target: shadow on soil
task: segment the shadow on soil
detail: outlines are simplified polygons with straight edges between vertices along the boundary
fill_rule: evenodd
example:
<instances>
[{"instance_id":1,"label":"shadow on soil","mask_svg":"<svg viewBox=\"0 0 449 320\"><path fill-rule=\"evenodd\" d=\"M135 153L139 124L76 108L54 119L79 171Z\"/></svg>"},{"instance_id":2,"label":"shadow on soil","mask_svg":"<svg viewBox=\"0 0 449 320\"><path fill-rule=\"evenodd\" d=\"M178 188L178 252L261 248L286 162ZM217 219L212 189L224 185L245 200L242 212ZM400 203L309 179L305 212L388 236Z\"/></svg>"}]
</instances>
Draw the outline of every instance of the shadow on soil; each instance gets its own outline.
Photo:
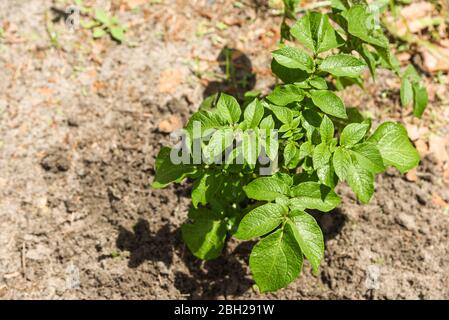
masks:
<instances>
[{"instance_id":1,"label":"shadow on soil","mask_svg":"<svg viewBox=\"0 0 449 320\"><path fill-rule=\"evenodd\" d=\"M231 252L224 252L222 256L216 259L207 261L201 261L190 253L186 247L183 260L189 270L189 274L178 272L175 275L175 286L182 294L187 294L190 299L214 299L218 297L237 296L242 294L246 291L253 285L253 281L248 277L243 265L248 262L243 261L240 257L248 258L254 242L246 242L239 245Z\"/></svg>"},{"instance_id":2,"label":"shadow on soil","mask_svg":"<svg viewBox=\"0 0 449 320\"><path fill-rule=\"evenodd\" d=\"M347 217L342 213L341 209L337 208L328 213L316 212L311 213L317 221L323 232L325 242L335 238L341 231L347 221Z\"/></svg>"},{"instance_id":3,"label":"shadow on soil","mask_svg":"<svg viewBox=\"0 0 449 320\"><path fill-rule=\"evenodd\" d=\"M173 244L166 239L172 239L175 235L171 232L168 223L161 228L153 235L150 230L148 221L140 218L131 232L120 225L119 230L119 234L116 243L117 247L121 250L126 250L130 252L130 256L128 264L129 268L136 268L146 261L162 261L167 267L171 265L173 260Z\"/></svg>"},{"instance_id":4,"label":"shadow on soil","mask_svg":"<svg viewBox=\"0 0 449 320\"><path fill-rule=\"evenodd\" d=\"M189 271L187 274L176 270L174 285L181 293L187 295L192 299L213 299L221 296L243 294L252 284L250 279L245 278L246 273L243 268L243 261L239 260L238 257L248 257L252 246L251 241L238 245L232 253L226 253L221 257L217 259L208 261L203 261L192 255L188 249L184 246L181 258ZM174 231L170 231L170 226L166 224L154 234L152 234L148 221L140 218L131 231L121 226L119 228L119 234L116 241L117 249L124 250L131 252L128 264L129 268L136 268L146 261L162 261L168 268L173 262L173 252L176 247L183 246L179 230Z\"/></svg>"},{"instance_id":5,"label":"shadow on soil","mask_svg":"<svg viewBox=\"0 0 449 320\"><path fill-rule=\"evenodd\" d=\"M243 101L244 93L251 90L255 87L256 81L256 76L253 72L252 63L249 57L241 51L233 48L224 47L220 52L216 60L223 74L223 79L220 81L213 81L209 82L207 87L203 90L203 97L206 98L217 93L222 92L232 95Z\"/></svg>"}]
</instances>

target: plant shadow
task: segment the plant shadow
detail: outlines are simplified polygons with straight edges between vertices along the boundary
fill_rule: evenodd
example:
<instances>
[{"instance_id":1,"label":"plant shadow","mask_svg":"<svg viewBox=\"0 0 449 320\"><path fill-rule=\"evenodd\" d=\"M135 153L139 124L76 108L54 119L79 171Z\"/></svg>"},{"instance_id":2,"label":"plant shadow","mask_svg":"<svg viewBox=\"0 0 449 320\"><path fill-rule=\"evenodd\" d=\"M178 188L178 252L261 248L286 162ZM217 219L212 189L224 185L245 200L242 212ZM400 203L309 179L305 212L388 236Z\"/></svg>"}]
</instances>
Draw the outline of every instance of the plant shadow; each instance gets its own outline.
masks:
<instances>
[{"instance_id":1,"label":"plant shadow","mask_svg":"<svg viewBox=\"0 0 449 320\"><path fill-rule=\"evenodd\" d=\"M175 234L178 232L172 232L169 224L166 224L153 235L150 230L148 221L144 219L140 218L137 223L133 227L131 231L119 225L119 234L116 241L117 249L129 251L130 255L128 265L131 268L136 268L146 261L161 261L168 267L173 263L173 252L174 244L172 239L176 239Z\"/></svg>"},{"instance_id":2,"label":"plant shadow","mask_svg":"<svg viewBox=\"0 0 449 320\"><path fill-rule=\"evenodd\" d=\"M175 272L175 287L183 294L187 295L189 299L207 299L226 298L230 296L237 296L242 294L248 290L253 284L253 282L242 265L247 265L249 255L254 242L245 242L236 246L234 250L227 250L219 258L207 261L203 261L197 258L186 248L183 255L183 260L190 273Z\"/></svg>"},{"instance_id":3,"label":"plant shadow","mask_svg":"<svg viewBox=\"0 0 449 320\"><path fill-rule=\"evenodd\" d=\"M174 271L174 285L179 291L190 299L215 299L222 296L238 295L243 293L254 284L245 271L244 266L251 250L253 242L245 242L238 245L232 250L226 249L222 256L213 260L203 261L194 256L182 242L180 229L171 230L170 225L166 224L156 232L152 234L148 221L140 218L131 231L119 225L119 234L116 240L116 244L118 249L130 252L128 267L137 268L146 261L163 262L167 268L173 264L175 247L182 248L182 252L179 254L182 261L187 268L189 272ZM101 260L109 257L99 257Z\"/></svg>"},{"instance_id":4,"label":"plant shadow","mask_svg":"<svg viewBox=\"0 0 449 320\"><path fill-rule=\"evenodd\" d=\"M220 92L223 92L234 96L243 102L244 93L251 90L255 87L256 81L256 76L253 72L252 63L249 57L244 53L237 49L225 47L220 52L216 59L220 69L223 74L223 79L220 81L210 81L203 92L203 98L206 98Z\"/></svg>"},{"instance_id":5,"label":"plant shadow","mask_svg":"<svg viewBox=\"0 0 449 320\"><path fill-rule=\"evenodd\" d=\"M316 219L323 233L324 238L325 242L335 238L339 234L343 228L347 221L347 217L343 213L340 208L337 207L330 212L326 213L321 212L317 211L310 211L311 215Z\"/></svg>"}]
</instances>

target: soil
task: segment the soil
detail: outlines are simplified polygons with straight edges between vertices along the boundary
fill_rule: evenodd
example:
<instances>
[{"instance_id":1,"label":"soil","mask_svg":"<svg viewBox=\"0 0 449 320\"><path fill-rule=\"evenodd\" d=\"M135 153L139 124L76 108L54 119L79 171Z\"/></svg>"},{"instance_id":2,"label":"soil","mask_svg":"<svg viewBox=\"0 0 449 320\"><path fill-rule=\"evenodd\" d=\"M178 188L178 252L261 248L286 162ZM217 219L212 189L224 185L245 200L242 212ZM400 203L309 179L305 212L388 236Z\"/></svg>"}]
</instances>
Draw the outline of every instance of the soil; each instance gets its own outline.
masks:
<instances>
[{"instance_id":1,"label":"soil","mask_svg":"<svg viewBox=\"0 0 449 320\"><path fill-rule=\"evenodd\" d=\"M184 121L198 108L205 92L210 93L215 86L233 93L233 88L223 79L218 57L226 44L237 49L251 75L249 86L265 92L275 81L266 71L269 67L268 51L276 45L276 29L280 19L263 5L254 4L244 10L233 7L231 2L199 1L196 5L181 1L165 1L161 4L147 4L139 11L121 10L118 17L129 23L137 21L127 33L130 43L120 45L107 38L94 41L87 30L69 31L62 22L55 22L62 49L55 48L49 42L43 13L60 2L13 0L0 2L0 25L7 21L14 41L0 43L0 191L0 299L259 299L449 299L449 213L431 199L435 191L449 202L449 191L442 178L443 174L437 160L430 154L423 159L417 171L418 181L409 181L393 168L377 178L375 197L369 205L360 205L346 185L338 188L343 204L331 213L316 215L326 235L326 254L318 275L313 275L307 262L300 278L282 291L262 295L255 291L248 267L248 256L254 243L230 240L221 258L206 262L196 259L181 241L179 227L186 220L190 190L189 184L174 185L162 190L152 190L150 184L154 175L154 160L161 146L170 143L170 135L159 130L159 123L173 115ZM381 98L366 102L373 92L380 92L393 77L387 73L376 84L371 83L368 92L354 87L344 94L353 105L385 118L394 117L397 108L387 115L382 112L384 102ZM213 27L217 9L229 19L229 28L198 36L198 26ZM173 90L163 85L167 69L181 78Z\"/></svg>"}]
</instances>

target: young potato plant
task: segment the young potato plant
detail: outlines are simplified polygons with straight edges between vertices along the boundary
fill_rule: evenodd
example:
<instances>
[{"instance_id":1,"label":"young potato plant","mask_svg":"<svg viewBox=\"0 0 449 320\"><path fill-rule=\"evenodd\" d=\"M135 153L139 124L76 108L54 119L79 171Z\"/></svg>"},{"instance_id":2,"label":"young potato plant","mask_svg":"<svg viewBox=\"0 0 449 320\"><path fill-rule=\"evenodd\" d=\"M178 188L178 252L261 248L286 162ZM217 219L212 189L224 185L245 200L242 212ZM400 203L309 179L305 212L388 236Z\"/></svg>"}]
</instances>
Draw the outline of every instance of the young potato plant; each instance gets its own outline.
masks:
<instances>
[{"instance_id":1,"label":"young potato plant","mask_svg":"<svg viewBox=\"0 0 449 320\"><path fill-rule=\"evenodd\" d=\"M401 123L385 122L373 130L369 119L363 119L360 114L348 108L334 91L334 85L362 81L361 74L368 67L373 75L380 58L388 65L392 64L387 38L379 30L369 29L370 11L364 4L347 6L345 1L333 1L334 9L329 15L310 11L289 29L292 39L296 39L305 49L285 44L273 53L272 70L283 83L276 86L270 94L264 97L249 94L241 106L233 96L221 94L211 101L211 107L204 106L190 118L180 142L173 148L165 147L161 149L155 164L156 175L152 187L162 188L173 182L179 183L186 179L192 182L192 206L188 214L189 221L182 226L182 237L193 254L201 259L214 259L222 253L226 241L230 236L242 240L257 240L249 258L249 265L254 279L261 292L274 291L286 286L299 276L305 257L316 274L324 254L324 243L322 231L311 213L332 211L342 201L334 190L338 182L346 182L352 189L361 203L368 203L374 192L375 175L384 171L389 166L393 166L403 173L416 166L420 159Z\"/></svg>"},{"instance_id":2,"label":"young potato plant","mask_svg":"<svg viewBox=\"0 0 449 320\"><path fill-rule=\"evenodd\" d=\"M110 16L104 9L96 8L94 14L93 20L82 21L81 24L85 29L92 29L92 36L96 39L104 37L108 34L115 40L120 43L124 41L126 29L120 22L116 16Z\"/></svg>"}]
</instances>

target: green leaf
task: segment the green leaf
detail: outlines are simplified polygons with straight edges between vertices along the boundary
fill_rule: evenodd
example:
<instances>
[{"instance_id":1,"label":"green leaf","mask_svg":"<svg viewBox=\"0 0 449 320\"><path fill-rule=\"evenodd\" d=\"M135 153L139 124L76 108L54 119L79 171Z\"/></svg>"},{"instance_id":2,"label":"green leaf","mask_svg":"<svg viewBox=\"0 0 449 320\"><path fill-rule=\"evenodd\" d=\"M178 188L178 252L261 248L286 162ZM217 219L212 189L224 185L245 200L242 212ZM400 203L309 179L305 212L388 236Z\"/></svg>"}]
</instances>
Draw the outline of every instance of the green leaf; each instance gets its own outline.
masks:
<instances>
[{"instance_id":1,"label":"green leaf","mask_svg":"<svg viewBox=\"0 0 449 320\"><path fill-rule=\"evenodd\" d=\"M219 99L217 103L217 114L229 124L237 123L239 121L241 114L241 110L239 104L235 98L227 94L221 93Z\"/></svg>"},{"instance_id":2,"label":"green leaf","mask_svg":"<svg viewBox=\"0 0 449 320\"><path fill-rule=\"evenodd\" d=\"M351 151L355 158L357 163L365 169L372 172L373 174L377 174L383 172L385 168L382 157L379 150L375 144L367 142L368 143L364 143L358 144L353 147Z\"/></svg>"},{"instance_id":3,"label":"green leaf","mask_svg":"<svg viewBox=\"0 0 449 320\"><path fill-rule=\"evenodd\" d=\"M85 29L92 29L94 27L99 25L98 21L92 20L81 20L80 23L81 27Z\"/></svg>"},{"instance_id":4,"label":"green leaf","mask_svg":"<svg viewBox=\"0 0 449 320\"><path fill-rule=\"evenodd\" d=\"M291 174L278 172L271 177L274 177L281 180L286 183L289 187L293 185L293 180L292 176L289 175Z\"/></svg>"},{"instance_id":5,"label":"green leaf","mask_svg":"<svg viewBox=\"0 0 449 320\"><path fill-rule=\"evenodd\" d=\"M374 174L381 172L384 170L383 162L377 147L371 143L365 143L354 146L353 151L338 147L333 156L333 163L337 175L342 181L346 181L357 196L363 203L368 203L372 196L374 191Z\"/></svg>"},{"instance_id":6,"label":"green leaf","mask_svg":"<svg viewBox=\"0 0 449 320\"><path fill-rule=\"evenodd\" d=\"M110 24L110 19L106 12L102 9L99 8L95 9L95 19L101 23L106 26L109 26Z\"/></svg>"},{"instance_id":7,"label":"green leaf","mask_svg":"<svg viewBox=\"0 0 449 320\"><path fill-rule=\"evenodd\" d=\"M93 38L100 38L104 36L105 34L106 36L106 31L101 27L95 27L93 30L93 35L92 33Z\"/></svg>"},{"instance_id":8,"label":"green leaf","mask_svg":"<svg viewBox=\"0 0 449 320\"><path fill-rule=\"evenodd\" d=\"M329 142L333 139L334 135L334 127L333 123L328 116L324 115L324 116L321 122L319 131L320 131L321 138L322 142L328 143Z\"/></svg>"},{"instance_id":9,"label":"green leaf","mask_svg":"<svg viewBox=\"0 0 449 320\"><path fill-rule=\"evenodd\" d=\"M315 147L313 153L313 158L312 156L313 162L313 166L316 170L325 166L328 164L331 156L331 153L327 144L323 142Z\"/></svg>"},{"instance_id":10,"label":"green leaf","mask_svg":"<svg viewBox=\"0 0 449 320\"><path fill-rule=\"evenodd\" d=\"M342 77L350 77L354 78L359 76L366 68L366 64L362 60L358 59L353 56L349 54L337 54L330 56L326 57L322 62L319 68L323 71L330 73L335 76Z\"/></svg>"},{"instance_id":11,"label":"green leaf","mask_svg":"<svg viewBox=\"0 0 449 320\"><path fill-rule=\"evenodd\" d=\"M223 184L223 176L219 175L213 175L206 173L200 178L196 179L193 185L192 190L192 203L195 208L197 208L199 204L205 205L210 202L211 199L215 197L216 193L219 191Z\"/></svg>"},{"instance_id":12,"label":"green leaf","mask_svg":"<svg viewBox=\"0 0 449 320\"><path fill-rule=\"evenodd\" d=\"M292 142L287 144L284 150L283 157L284 155L284 163L287 168L293 167L292 168L296 167L300 159L299 158L299 150L296 146L294 142Z\"/></svg>"},{"instance_id":13,"label":"green leaf","mask_svg":"<svg viewBox=\"0 0 449 320\"><path fill-rule=\"evenodd\" d=\"M376 76L377 59L376 58L373 52L370 51L366 45L362 44L356 48L357 52L359 52L362 57L368 66L373 80L375 80Z\"/></svg>"},{"instance_id":14,"label":"green leaf","mask_svg":"<svg viewBox=\"0 0 449 320\"><path fill-rule=\"evenodd\" d=\"M386 49L389 45L388 39L384 36L380 34L375 35L373 31L374 23L374 18L372 14L368 10L368 9L361 5L354 5L347 11L346 16L348 23L348 32L352 35L364 41L365 42L378 47ZM368 27L371 23L372 27Z\"/></svg>"},{"instance_id":15,"label":"green leaf","mask_svg":"<svg viewBox=\"0 0 449 320\"><path fill-rule=\"evenodd\" d=\"M348 150L344 148L340 147L338 147L333 154L333 165L335 172L341 181L345 181L347 178L347 173L348 169L352 164L351 156Z\"/></svg>"},{"instance_id":16,"label":"green leaf","mask_svg":"<svg viewBox=\"0 0 449 320\"><path fill-rule=\"evenodd\" d=\"M289 192L290 186L284 180L280 179L276 176L271 176L269 177L261 177L256 179L252 181L247 185L243 188L247 195L251 199L269 201L273 201L277 198L287 195Z\"/></svg>"},{"instance_id":17,"label":"green leaf","mask_svg":"<svg viewBox=\"0 0 449 320\"><path fill-rule=\"evenodd\" d=\"M335 187L337 182L336 179L335 172L333 166L331 162L329 162L329 163L317 169L316 173L319 179L319 182L331 188Z\"/></svg>"},{"instance_id":18,"label":"green leaf","mask_svg":"<svg viewBox=\"0 0 449 320\"><path fill-rule=\"evenodd\" d=\"M152 185L153 188L163 188L168 184L172 182L178 182L185 178L187 175L196 171L195 167L191 165L177 164L173 164L170 158L170 154L172 149L167 147L163 147L160 151L155 162L155 167L156 173L154 181Z\"/></svg>"},{"instance_id":19,"label":"green leaf","mask_svg":"<svg viewBox=\"0 0 449 320\"><path fill-rule=\"evenodd\" d=\"M421 79L418 73L415 68L412 64L409 64L405 70L403 74L403 78L405 78L411 81L412 82L419 82Z\"/></svg>"},{"instance_id":20,"label":"green leaf","mask_svg":"<svg viewBox=\"0 0 449 320\"><path fill-rule=\"evenodd\" d=\"M343 130L340 137L340 143L342 146L351 147L353 146L361 140L363 139L369 129L370 125L366 122L361 122L363 123L352 123L347 125Z\"/></svg>"},{"instance_id":21,"label":"green leaf","mask_svg":"<svg viewBox=\"0 0 449 320\"><path fill-rule=\"evenodd\" d=\"M262 120L259 125L259 128L267 130L270 130L275 128L275 123L272 116L270 115L269 115Z\"/></svg>"},{"instance_id":22,"label":"green leaf","mask_svg":"<svg viewBox=\"0 0 449 320\"><path fill-rule=\"evenodd\" d=\"M285 11L287 15L291 18L294 18L295 11L296 7L298 4L300 0L283 0Z\"/></svg>"},{"instance_id":23,"label":"green leaf","mask_svg":"<svg viewBox=\"0 0 449 320\"><path fill-rule=\"evenodd\" d=\"M349 9L349 5L347 0L331 0L331 7L338 10L345 11L348 7Z\"/></svg>"},{"instance_id":24,"label":"green leaf","mask_svg":"<svg viewBox=\"0 0 449 320\"><path fill-rule=\"evenodd\" d=\"M195 209L196 208L197 208L200 203L204 205L206 205L208 201L207 202L206 193L208 188L208 184L206 182L209 175L205 173L202 177L196 180L195 181L192 188L191 199L192 197L192 203Z\"/></svg>"},{"instance_id":25,"label":"green leaf","mask_svg":"<svg viewBox=\"0 0 449 320\"><path fill-rule=\"evenodd\" d=\"M280 49L276 50L272 52L273 58L281 65L288 68L297 69L303 70L310 73L313 72L314 67L314 63L311 57L307 53L300 49L286 46Z\"/></svg>"},{"instance_id":26,"label":"green leaf","mask_svg":"<svg viewBox=\"0 0 449 320\"><path fill-rule=\"evenodd\" d=\"M274 104L280 106L284 106L293 102L299 102L303 100L304 96L304 91L296 86L291 84L287 84L289 85L278 86L273 90L271 94L267 96L267 100L268 100Z\"/></svg>"},{"instance_id":27,"label":"green leaf","mask_svg":"<svg viewBox=\"0 0 449 320\"><path fill-rule=\"evenodd\" d=\"M310 75L306 72L298 68L293 69L285 67L280 64L274 59L272 59L271 65L271 69L274 74L285 83L292 83L305 81L308 77Z\"/></svg>"},{"instance_id":28,"label":"green leaf","mask_svg":"<svg viewBox=\"0 0 449 320\"><path fill-rule=\"evenodd\" d=\"M266 155L273 161L275 161L278 155L279 145L278 139L275 139L274 135L273 137L270 132L267 132L261 140L260 138L260 143L262 147L264 147Z\"/></svg>"},{"instance_id":29,"label":"green leaf","mask_svg":"<svg viewBox=\"0 0 449 320\"><path fill-rule=\"evenodd\" d=\"M403 77L401 81L400 97L402 106L408 106L413 100L413 92L412 83L405 77Z\"/></svg>"},{"instance_id":30,"label":"green leaf","mask_svg":"<svg viewBox=\"0 0 449 320\"><path fill-rule=\"evenodd\" d=\"M219 96L219 93L216 93L208 96L204 99L203 100L200 105L198 111L208 111L212 110L215 106L216 101L218 96Z\"/></svg>"},{"instance_id":31,"label":"green leaf","mask_svg":"<svg viewBox=\"0 0 449 320\"><path fill-rule=\"evenodd\" d=\"M310 92L313 103L320 109L325 113L336 117L346 119L347 117L346 110L343 102L340 97L339 97L334 93L330 91L326 90L312 90Z\"/></svg>"},{"instance_id":32,"label":"green leaf","mask_svg":"<svg viewBox=\"0 0 449 320\"><path fill-rule=\"evenodd\" d=\"M270 110L273 112L277 119L279 119L282 123L287 124L291 123L293 120L293 114L292 110L286 107L274 106L273 104L271 107L270 105Z\"/></svg>"},{"instance_id":33,"label":"green leaf","mask_svg":"<svg viewBox=\"0 0 449 320\"><path fill-rule=\"evenodd\" d=\"M245 109L244 114L244 121L247 125L246 124L247 128L256 128L259 124L264 114L264 109L259 100L258 99L254 99Z\"/></svg>"},{"instance_id":34,"label":"green leaf","mask_svg":"<svg viewBox=\"0 0 449 320\"><path fill-rule=\"evenodd\" d=\"M328 86L326 81L324 78L317 76L315 76L308 80L308 82L313 88L321 90L327 90L328 88Z\"/></svg>"},{"instance_id":35,"label":"green leaf","mask_svg":"<svg viewBox=\"0 0 449 320\"><path fill-rule=\"evenodd\" d=\"M299 153L301 154L299 155L300 159L302 159L308 156L312 156L314 148L313 144L309 141L306 141L300 145Z\"/></svg>"},{"instance_id":36,"label":"green leaf","mask_svg":"<svg viewBox=\"0 0 449 320\"><path fill-rule=\"evenodd\" d=\"M406 129L401 124L390 122L385 122L377 128L373 134L367 141L375 144L379 150L385 165L388 166L390 165L395 167L402 173L403 173L417 166L420 160L419 154L410 141L408 137Z\"/></svg>"},{"instance_id":37,"label":"green leaf","mask_svg":"<svg viewBox=\"0 0 449 320\"><path fill-rule=\"evenodd\" d=\"M237 239L244 240L249 240L257 237L262 236L270 232L280 225L284 218L285 208L279 204L275 203L268 203L258 207L246 214L240 222L237 231L234 235Z\"/></svg>"},{"instance_id":38,"label":"green leaf","mask_svg":"<svg viewBox=\"0 0 449 320\"><path fill-rule=\"evenodd\" d=\"M315 182L309 181L311 182L304 182L294 187L292 187L290 193L292 197L296 198L290 200L302 204L304 208L312 209L316 209L321 211L326 212L330 211L340 204L341 200L335 192L330 188L322 184Z\"/></svg>"},{"instance_id":39,"label":"green leaf","mask_svg":"<svg viewBox=\"0 0 449 320\"><path fill-rule=\"evenodd\" d=\"M216 258L220 255L223 249L225 240L226 239L227 229L226 223L220 220L218 216L208 209L204 208L190 210L189 215L193 218L194 223L187 223L182 225L181 230L183 239L187 246L196 257L207 260Z\"/></svg>"},{"instance_id":40,"label":"green leaf","mask_svg":"<svg viewBox=\"0 0 449 320\"><path fill-rule=\"evenodd\" d=\"M337 35L329 22L328 16L317 12L310 12L297 21L295 25L291 28L290 33L305 46L310 49L315 53L321 53L337 47L343 44L343 39Z\"/></svg>"},{"instance_id":41,"label":"green leaf","mask_svg":"<svg viewBox=\"0 0 449 320\"><path fill-rule=\"evenodd\" d=\"M241 147L243 151L243 155L246 162L250 167L250 168L254 168L256 164L259 154L260 156L261 146L259 137L259 132L252 130L247 130L242 133L242 142Z\"/></svg>"},{"instance_id":42,"label":"green leaf","mask_svg":"<svg viewBox=\"0 0 449 320\"><path fill-rule=\"evenodd\" d=\"M414 83L416 84L413 84L413 91L414 103L413 114L420 119L428 103L428 94L426 88L422 86L418 83Z\"/></svg>"},{"instance_id":43,"label":"green leaf","mask_svg":"<svg viewBox=\"0 0 449 320\"><path fill-rule=\"evenodd\" d=\"M201 129L203 132L207 130L214 129L218 129L224 126L224 122L217 113L208 111L200 111L195 113L194 113L187 124L186 129L188 132L192 133L193 131L194 125L196 121L199 125L201 125Z\"/></svg>"},{"instance_id":44,"label":"green leaf","mask_svg":"<svg viewBox=\"0 0 449 320\"><path fill-rule=\"evenodd\" d=\"M234 134L233 130L229 128L221 129L215 131L212 136L207 146L203 150L206 157L211 163L218 157L222 154L225 149L232 145L234 138Z\"/></svg>"},{"instance_id":45,"label":"green leaf","mask_svg":"<svg viewBox=\"0 0 449 320\"><path fill-rule=\"evenodd\" d=\"M385 43L384 47L373 45L374 48L377 54L381 59L381 64L387 68L391 69L397 73L399 73L399 66L400 64L396 57L392 53L389 47L389 43L387 39L385 37Z\"/></svg>"},{"instance_id":46,"label":"green leaf","mask_svg":"<svg viewBox=\"0 0 449 320\"><path fill-rule=\"evenodd\" d=\"M365 204L369 202L374 192L374 177L373 173L357 165L351 165L347 171L347 180L346 178L348 184L357 196L360 201Z\"/></svg>"},{"instance_id":47,"label":"green leaf","mask_svg":"<svg viewBox=\"0 0 449 320\"><path fill-rule=\"evenodd\" d=\"M112 37L114 39L120 42L123 42L124 38L124 29L120 26L113 26L115 27L110 27L110 29L109 30Z\"/></svg>"},{"instance_id":48,"label":"green leaf","mask_svg":"<svg viewBox=\"0 0 449 320\"><path fill-rule=\"evenodd\" d=\"M303 262L303 255L299 246L293 234L293 229L288 223L284 229L280 229L264 238L255 245L250 255L249 264L254 279L261 292L274 291L286 286L298 277L301 271Z\"/></svg>"},{"instance_id":49,"label":"green leaf","mask_svg":"<svg viewBox=\"0 0 449 320\"><path fill-rule=\"evenodd\" d=\"M324 256L324 238L321 229L313 216L303 211L292 211L289 218L293 233L294 236L306 258L308 259L312 266L313 272L317 272L321 261Z\"/></svg>"},{"instance_id":50,"label":"green leaf","mask_svg":"<svg viewBox=\"0 0 449 320\"><path fill-rule=\"evenodd\" d=\"M343 77L336 77L335 82L335 86L337 90L337 91L341 91L348 87L353 85L357 85L361 88L363 89L363 79L360 77L355 78Z\"/></svg>"}]
</instances>

